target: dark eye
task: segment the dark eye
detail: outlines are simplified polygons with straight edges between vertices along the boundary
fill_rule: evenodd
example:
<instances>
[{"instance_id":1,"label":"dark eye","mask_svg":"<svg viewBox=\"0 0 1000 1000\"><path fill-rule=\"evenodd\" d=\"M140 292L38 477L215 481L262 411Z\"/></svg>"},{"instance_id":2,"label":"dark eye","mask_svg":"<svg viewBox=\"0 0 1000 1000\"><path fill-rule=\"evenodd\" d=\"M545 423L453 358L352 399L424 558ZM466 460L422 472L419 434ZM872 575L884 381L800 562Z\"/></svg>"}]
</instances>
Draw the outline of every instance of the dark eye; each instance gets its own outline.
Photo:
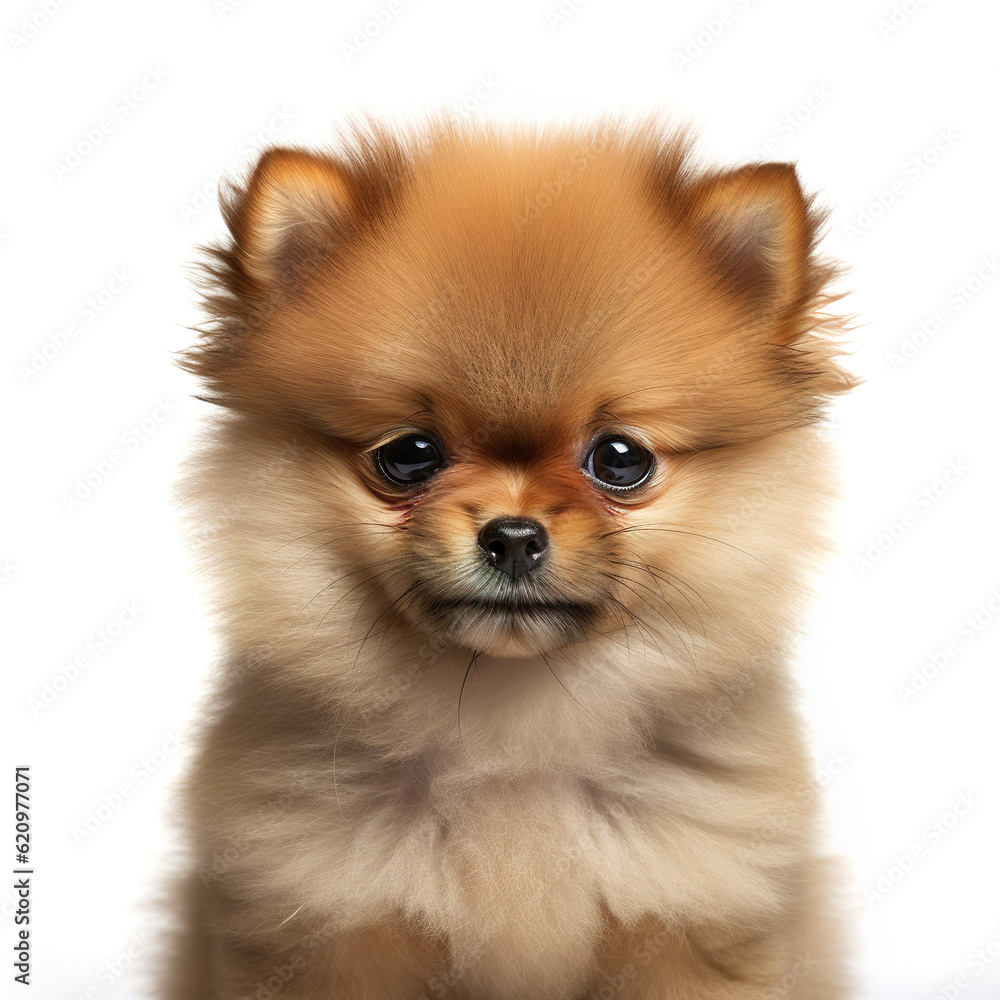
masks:
<instances>
[{"instance_id":1,"label":"dark eye","mask_svg":"<svg viewBox=\"0 0 1000 1000\"><path fill-rule=\"evenodd\" d=\"M608 437L597 442L588 455L583 466L585 472L603 486L615 489L628 489L641 484L649 475L653 467L653 456L643 447L623 437Z\"/></svg>"},{"instance_id":2,"label":"dark eye","mask_svg":"<svg viewBox=\"0 0 1000 1000\"><path fill-rule=\"evenodd\" d=\"M376 464L380 472L391 482L401 485L411 485L425 481L443 468L445 461L443 451L436 441L427 434L414 433L399 438L379 448L375 453Z\"/></svg>"}]
</instances>

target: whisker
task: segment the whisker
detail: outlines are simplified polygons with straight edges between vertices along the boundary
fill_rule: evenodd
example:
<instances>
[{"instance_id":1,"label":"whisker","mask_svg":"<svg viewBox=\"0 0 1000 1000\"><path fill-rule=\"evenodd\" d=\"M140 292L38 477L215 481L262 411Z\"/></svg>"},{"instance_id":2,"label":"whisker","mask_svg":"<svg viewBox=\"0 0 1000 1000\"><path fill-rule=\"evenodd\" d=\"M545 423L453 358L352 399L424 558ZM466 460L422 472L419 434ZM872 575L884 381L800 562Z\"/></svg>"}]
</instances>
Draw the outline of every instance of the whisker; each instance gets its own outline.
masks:
<instances>
[{"instance_id":1,"label":"whisker","mask_svg":"<svg viewBox=\"0 0 1000 1000\"><path fill-rule=\"evenodd\" d=\"M619 642L612 633L607 632L591 627L591 631L620 646L625 645L627 650L627 643Z\"/></svg>"},{"instance_id":2,"label":"whisker","mask_svg":"<svg viewBox=\"0 0 1000 1000\"><path fill-rule=\"evenodd\" d=\"M631 650L628 635L628 627L623 613L622 612L622 606L614 598L610 598L614 603L619 605L618 611L622 622L622 632L625 643L627 659L630 665L631 661Z\"/></svg>"},{"instance_id":3,"label":"whisker","mask_svg":"<svg viewBox=\"0 0 1000 1000\"><path fill-rule=\"evenodd\" d=\"M579 701L566 686L549 662L548 656L543 651L540 654L550 672L569 697L585 712L600 723L601 720L596 716Z\"/></svg>"},{"instance_id":4,"label":"whisker","mask_svg":"<svg viewBox=\"0 0 1000 1000\"><path fill-rule=\"evenodd\" d=\"M347 723L346 719L339 729L333 745L332 762L332 782L338 809L342 818L344 815L338 789L336 777L336 762L337 756L336 752L340 737Z\"/></svg>"},{"instance_id":5,"label":"whisker","mask_svg":"<svg viewBox=\"0 0 1000 1000\"><path fill-rule=\"evenodd\" d=\"M599 537L604 538L620 533L636 531L662 531L670 533L683 534L710 540L740 552L767 567L767 564L763 560L738 546L710 535L675 527L662 527L658 525L667 525L669 522L656 522L648 525L632 525L623 527L604 533Z\"/></svg>"},{"instance_id":6,"label":"whisker","mask_svg":"<svg viewBox=\"0 0 1000 1000\"><path fill-rule=\"evenodd\" d=\"M622 602L612 597L611 600L625 611L636 625L643 642L643 655L646 656L646 642L644 631L649 632L651 636L655 636L655 631L650 626L637 616ZM654 641L653 644L660 655L665 661L669 660L659 643Z\"/></svg>"},{"instance_id":7,"label":"whisker","mask_svg":"<svg viewBox=\"0 0 1000 1000\"><path fill-rule=\"evenodd\" d=\"M308 556L322 549L330 549L334 543L334 540L327 540L313 547L283 568L285 572L291 569ZM337 537L336 541L361 537L369 538L378 535L387 535L391 533L389 530L382 532L354 533L348 535L341 535ZM285 546L279 546L278 551ZM308 536L300 536L304 538Z\"/></svg>"},{"instance_id":8,"label":"whisker","mask_svg":"<svg viewBox=\"0 0 1000 1000\"><path fill-rule=\"evenodd\" d=\"M720 632L726 635L730 641L735 641L743 650L747 648L738 636L734 635L724 627L713 607L696 588L680 577L661 569L659 572L664 574L664 581L670 585L675 586L671 581L673 580L694 594L712 616ZM659 573L644 563L636 564L628 563L632 565L640 566L657 577ZM707 634L704 628L704 623L699 614L699 620L702 627L702 636L707 639ZM692 604L692 610L697 611Z\"/></svg>"},{"instance_id":9,"label":"whisker","mask_svg":"<svg viewBox=\"0 0 1000 1000\"><path fill-rule=\"evenodd\" d=\"M396 525L379 522L348 522L327 526L304 534L291 539L283 543L277 548L279 550L305 538L311 537L318 534L338 530L343 527L366 526L385 528L389 530L384 533L390 533L399 529Z\"/></svg>"},{"instance_id":10,"label":"whisker","mask_svg":"<svg viewBox=\"0 0 1000 1000\"><path fill-rule=\"evenodd\" d=\"M350 644L354 629L356 623L365 603L373 597L375 593L375 588L372 588L365 596L360 603L357 608L348 630L348 647ZM383 574L376 574L371 579L375 579ZM387 571L392 573L393 571Z\"/></svg>"},{"instance_id":11,"label":"whisker","mask_svg":"<svg viewBox=\"0 0 1000 1000\"><path fill-rule=\"evenodd\" d=\"M302 910L306 903L303 903L291 914L282 921L278 926L279 928L293 918L296 914Z\"/></svg>"},{"instance_id":12,"label":"whisker","mask_svg":"<svg viewBox=\"0 0 1000 1000\"><path fill-rule=\"evenodd\" d=\"M651 602L636 591L629 585L645 586L637 581L625 578L616 574L603 574L608 577L616 580L623 585L632 593L654 610L672 630L686 650L693 666L695 662L695 650L687 644L680 632L672 622ZM664 598L665 602L672 612L674 610ZM652 593L651 588L645 587Z\"/></svg>"},{"instance_id":13,"label":"whisker","mask_svg":"<svg viewBox=\"0 0 1000 1000\"><path fill-rule=\"evenodd\" d=\"M293 625L297 622L299 618L318 597L335 586L342 581L360 572L366 571L382 565L403 559L402 554L372 563L368 563L363 566L348 573L344 574L325 586L311 598L296 616L292 624Z\"/></svg>"},{"instance_id":14,"label":"whisker","mask_svg":"<svg viewBox=\"0 0 1000 1000\"><path fill-rule=\"evenodd\" d=\"M415 589L419 585L419 581L415 581L398 597L383 609L370 626L358 649L354 665L356 669L364 645L378 621L388 612L398 604L400 600Z\"/></svg>"},{"instance_id":15,"label":"whisker","mask_svg":"<svg viewBox=\"0 0 1000 1000\"><path fill-rule=\"evenodd\" d=\"M310 638L311 639L315 637L316 633L339 603L348 597L355 590L367 583L384 576L391 576L405 568L404 566L389 570L378 572L354 585L331 605L320 619ZM362 602L355 615L348 633L348 641L358 614L365 603L373 594L369 593Z\"/></svg>"},{"instance_id":16,"label":"whisker","mask_svg":"<svg viewBox=\"0 0 1000 1000\"><path fill-rule=\"evenodd\" d=\"M609 599L631 618L636 627L639 631L639 635L643 642L643 655L645 658L646 650L645 638L642 633L638 619L624 603L613 597ZM628 646L628 628L622 616L623 628L623 632ZM628 653L629 660L631 660L630 647Z\"/></svg>"},{"instance_id":17,"label":"whisker","mask_svg":"<svg viewBox=\"0 0 1000 1000\"><path fill-rule=\"evenodd\" d=\"M460 743L465 750L464 741L462 736L461 723L461 711L462 697L464 693L464 688L473 664L481 655L480 651L474 650L472 658L470 660L465 673L460 690L460 694L458 702L458 730L460 739Z\"/></svg>"},{"instance_id":18,"label":"whisker","mask_svg":"<svg viewBox=\"0 0 1000 1000\"><path fill-rule=\"evenodd\" d=\"M391 632L394 623L390 620L379 633L380 637L379 646L376 653L375 664L381 663L382 652L386 636ZM413 604L413 598L411 601L402 603L397 610L397 616L401 614L409 604ZM407 638L404 633L390 649L395 648L403 638ZM427 655L431 653L437 652L445 648L446 644L441 646L438 650L432 650ZM414 588L411 588L400 597L405 598L407 593L414 592Z\"/></svg>"},{"instance_id":19,"label":"whisker","mask_svg":"<svg viewBox=\"0 0 1000 1000\"><path fill-rule=\"evenodd\" d=\"M683 594L680 588L682 587L691 592L712 615L715 619L717 625L722 631L722 625L712 606L696 588L679 576L660 568L654 570L642 561L642 566L655 575L661 574L660 578Z\"/></svg>"},{"instance_id":20,"label":"whisker","mask_svg":"<svg viewBox=\"0 0 1000 1000\"><path fill-rule=\"evenodd\" d=\"M662 573L655 570L647 564L641 561L621 560L610 559L612 563L619 566L635 568L647 573L656 581L660 595L666 599L659 585L660 582L667 584L681 596L698 618L700 628L703 638L707 639L704 621L696 606L680 587L672 581L669 574ZM711 612L711 607L701 598Z\"/></svg>"}]
</instances>

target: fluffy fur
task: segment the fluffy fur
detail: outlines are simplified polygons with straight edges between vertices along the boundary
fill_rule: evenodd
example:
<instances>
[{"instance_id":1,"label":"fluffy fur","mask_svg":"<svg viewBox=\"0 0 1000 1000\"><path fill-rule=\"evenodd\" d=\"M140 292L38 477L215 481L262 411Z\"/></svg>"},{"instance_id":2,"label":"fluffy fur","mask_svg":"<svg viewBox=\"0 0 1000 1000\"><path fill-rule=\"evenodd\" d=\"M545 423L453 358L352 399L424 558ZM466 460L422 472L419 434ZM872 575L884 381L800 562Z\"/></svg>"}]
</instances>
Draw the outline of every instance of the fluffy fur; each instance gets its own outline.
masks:
<instances>
[{"instance_id":1,"label":"fluffy fur","mask_svg":"<svg viewBox=\"0 0 1000 1000\"><path fill-rule=\"evenodd\" d=\"M207 326L184 362L224 410L192 464L184 488L213 585L227 655L181 803L192 872L181 891L184 920L160 995L169 1000L415 1000L437 996L483 1000L764 1000L834 1000L845 995L840 933L816 840L817 802L787 666L812 572L827 548L824 525L833 461L818 425L827 401L853 384L837 363L836 321L826 315L833 268L814 252L820 219L787 163L718 171L696 165L687 138L649 123L535 131L434 121L406 136L374 123L348 130L330 152L272 149L222 204L232 239L210 250ZM476 547L479 528L496 516L534 517L551 539L546 566L517 583L502 582ZM633 495L609 494L579 469L589 441L603 432L625 433L656 455L653 477ZM378 447L410 428L435 433L449 455L446 468L416 490L398 489L381 477L372 458Z\"/></svg>"}]
</instances>

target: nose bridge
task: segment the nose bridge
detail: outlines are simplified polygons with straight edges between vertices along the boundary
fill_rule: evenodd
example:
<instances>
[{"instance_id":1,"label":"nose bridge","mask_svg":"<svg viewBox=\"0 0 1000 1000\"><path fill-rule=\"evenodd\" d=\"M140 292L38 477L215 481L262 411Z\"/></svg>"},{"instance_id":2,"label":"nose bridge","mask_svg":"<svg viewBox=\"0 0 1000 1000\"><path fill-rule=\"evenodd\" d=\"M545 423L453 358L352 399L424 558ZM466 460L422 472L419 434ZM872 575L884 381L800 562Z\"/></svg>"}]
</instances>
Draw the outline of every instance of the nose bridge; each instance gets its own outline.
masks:
<instances>
[{"instance_id":1,"label":"nose bridge","mask_svg":"<svg viewBox=\"0 0 1000 1000\"><path fill-rule=\"evenodd\" d=\"M484 483L480 503L483 521L489 521L499 517L517 518L534 517L534 513L525 508L531 505L527 502L531 492L530 476L525 468L513 465L493 466L488 486Z\"/></svg>"},{"instance_id":2,"label":"nose bridge","mask_svg":"<svg viewBox=\"0 0 1000 1000\"><path fill-rule=\"evenodd\" d=\"M541 461L536 463L485 463L469 470L468 488L475 499L473 506L476 512L479 527L496 518L532 519L547 527L556 512L580 501L579 483L580 473L572 468L563 469L554 461Z\"/></svg>"}]
</instances>

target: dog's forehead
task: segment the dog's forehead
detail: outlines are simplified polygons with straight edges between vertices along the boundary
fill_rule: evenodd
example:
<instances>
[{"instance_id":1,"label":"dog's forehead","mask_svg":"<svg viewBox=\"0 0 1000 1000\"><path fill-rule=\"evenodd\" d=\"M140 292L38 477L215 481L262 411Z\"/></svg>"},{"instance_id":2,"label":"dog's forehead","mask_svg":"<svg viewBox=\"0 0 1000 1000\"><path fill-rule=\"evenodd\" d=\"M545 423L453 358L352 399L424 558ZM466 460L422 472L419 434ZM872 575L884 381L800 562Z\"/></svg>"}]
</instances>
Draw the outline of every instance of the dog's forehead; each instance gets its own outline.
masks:
<instances>
[{"instance_id":1,"label":"dog's forehead","mask_svg":"<svg viewBox=\"0 0 1000 1000\"><path fill-rule=\"evenodd\" d=\"M436 273L429 268L415 288L366 317L369 323L352 382L370 408L376 398L392 410L394 421L407 424L410 414L428 414L453 437L479 450L497 449L507 455L535 453L579 439L598 425L648 423L649 390L686 392L700 367L691 346L708 342L712 329L700 329L692 300L700 300L696 284L673 267L666 253L645 271L624 267L602 272L555 243L543 267L527 268L497 254L464 255Z\"/></svg>"},{"instance_id":2,"label":"dog's forehead","mask_svg":"<svg viewBox=\"0 0 1000 1000\"><path fill-rule=\"evenodd\" d=\"M438 277L432 270L402 308L393 310L380 334L383 348L375 352L377 369L394 369L423 394L444 397L454 394L492 411L531 414L566 405L591 409L605 396L621 394L623 382L643 366L636 362L649 351L651 340L668 341L676 317L686 313L684 289L677 289L677 306L671 309L669 291L632 272L595 273L591 263L554 244L545 263L529 269L517 260L503 260L499 254L457 255Z\"/></svg>"},{"instance_id":3,"label":"dog's forehead","mask_svg":"<svg viewBox=\"0 0 1000 1000\"><path fill-rule=\"evenodd\" d=\"M599 343L591 346L571 335L563 338L500 335L482 339L474 346L462 338L416 358L398 373L396 411L409 424L437 430L452 451L483 454L506 460L526 460L575 447L603 427L614 425L628 426L634 422L634 402L641 402L643 390L649 388L647 375L622 364L622 357Z\"/></svg>"}]
</instances>

